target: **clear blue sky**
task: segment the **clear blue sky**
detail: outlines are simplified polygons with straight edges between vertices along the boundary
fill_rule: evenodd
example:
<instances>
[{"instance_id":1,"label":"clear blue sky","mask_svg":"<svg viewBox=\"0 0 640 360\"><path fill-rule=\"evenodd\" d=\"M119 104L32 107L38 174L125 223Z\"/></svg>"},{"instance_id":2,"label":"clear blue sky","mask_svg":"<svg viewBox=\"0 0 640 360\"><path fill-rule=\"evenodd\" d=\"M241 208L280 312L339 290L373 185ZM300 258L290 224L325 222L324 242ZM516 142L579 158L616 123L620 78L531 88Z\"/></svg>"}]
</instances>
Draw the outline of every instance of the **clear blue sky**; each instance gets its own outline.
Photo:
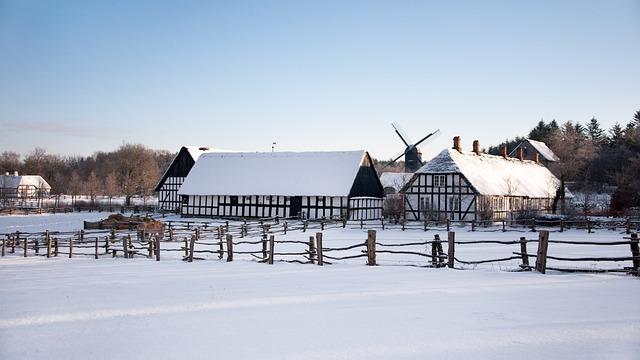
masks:
<instances>
[{"instance_id":1,"label":"clear blue sky","mask_svg":"<svg viewBox=\"0 0 640 360\"><path fill-rule=\"evenodd\" d=\"M226 149L268 151L275 140L277 150L311 150L368 149L374 157L389 158L403 149L389 124L397 120L414 140L439 127L442 134L422 147L426 158L449 146L454 135L460 134L467 149L476 137L485 146L519 134L524 134L542 118L585 122L595 115L607 127L616 122L626 123L640 107L640 1L616 1L254 1L92 1L0 0L0 151L11 150L26 153L38 145L53 153L89 155L97 150L111 150L126 142L140 142L154 148L176 151L182 144L205 144Z\"/></svg>"}]
</instances>

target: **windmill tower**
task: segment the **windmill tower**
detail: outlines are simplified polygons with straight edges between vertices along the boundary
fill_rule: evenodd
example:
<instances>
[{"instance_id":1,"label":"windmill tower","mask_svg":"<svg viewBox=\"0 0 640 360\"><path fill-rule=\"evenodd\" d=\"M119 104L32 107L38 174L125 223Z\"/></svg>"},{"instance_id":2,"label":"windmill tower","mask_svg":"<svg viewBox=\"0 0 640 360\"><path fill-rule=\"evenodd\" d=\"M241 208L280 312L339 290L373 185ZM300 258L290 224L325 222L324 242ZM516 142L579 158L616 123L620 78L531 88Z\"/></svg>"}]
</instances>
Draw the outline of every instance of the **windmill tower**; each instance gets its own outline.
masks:
<instances>
[{"instance_id":1,"label":"windmill tower","mask_svg":"<svg viewBox=\"0 0 640 360\"><path fill-rule=\"evenodd\" d=\"M386 167L394 163L399 159L404 156L405 164L405 172L412 173L418 170L423 164L420 151L417 146L435 134L439 132L439 129L427 135L415 143L411 143L411 141L404 131L396 121L392 125L395 132L400 138L406 147L402 153L384 166Z\"/></svg>"}]
</instances>

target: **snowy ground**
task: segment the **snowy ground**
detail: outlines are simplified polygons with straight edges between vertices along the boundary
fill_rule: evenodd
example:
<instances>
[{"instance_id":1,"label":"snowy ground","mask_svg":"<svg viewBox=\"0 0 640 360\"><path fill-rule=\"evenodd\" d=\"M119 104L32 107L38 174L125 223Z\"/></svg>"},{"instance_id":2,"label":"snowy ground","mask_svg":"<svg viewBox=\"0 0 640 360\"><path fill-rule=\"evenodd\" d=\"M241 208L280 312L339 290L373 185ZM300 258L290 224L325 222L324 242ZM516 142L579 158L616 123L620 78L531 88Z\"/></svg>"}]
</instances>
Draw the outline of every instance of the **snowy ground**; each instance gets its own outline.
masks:
<instances>
[{"instance_id":1,"label":"snowy ground","mask_svg":"<svg viewBox=\"0 0 640 360\"><path fill-rule=\"evenodd\" d=\"M610 359L640 359L640 315L637 311L640 279L619 275L510 272L519 262L458 270L397 266L403 264L424 265L424 259L379 254L380 267L363 266L364 258L323 267L281 263L270 265L257 263L249 256L239 256L231 263L212 259L184 264L178 252L157 262L142 257L134 259L48 258L9 256L0 259L0 359L92 359L203 358L239 359L256 358L279 359L399 359L450 358L530 359L549 358ZM48 215L0 217L0 232L80 229L82 219L94 220L106 214L84 213ZM518 249L502 245L459 245L457 256L467 259L507 256ZM387 230L378 232L378 242L389 243L431 239L436 232L446 239L445 231ZM575 256L583 254L629 255L627 247L580 247L551 244L549 253ZM325 246L341 246L363 240L367 234L358 228L325 230ZM456 229L457 240L536 238L535 232L471 232L466 229ZM563 233L552 233L551 238L606 241L621 240L622 233L602 229L593 234L575 230ZM295 231L278 239L302 240L315 233Z\"/></svg>"}]
</instances>

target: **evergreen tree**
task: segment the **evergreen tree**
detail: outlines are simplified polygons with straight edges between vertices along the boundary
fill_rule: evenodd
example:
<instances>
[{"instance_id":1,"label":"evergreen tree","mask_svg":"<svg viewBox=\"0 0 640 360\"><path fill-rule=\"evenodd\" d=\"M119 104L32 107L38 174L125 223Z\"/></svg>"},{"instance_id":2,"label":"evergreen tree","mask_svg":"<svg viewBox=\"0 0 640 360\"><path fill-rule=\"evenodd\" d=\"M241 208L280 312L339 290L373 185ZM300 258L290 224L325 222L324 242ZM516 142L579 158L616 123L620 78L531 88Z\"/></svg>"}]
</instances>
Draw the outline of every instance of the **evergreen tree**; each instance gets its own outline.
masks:
<instances>
[{"instance_id":1,"label":"evergreen tree","mask_svg":"<svg viewBox=\"0 0 640 360\"><path fill-rule=\"evenodd\" d=\"M617 144L619 144L624 137L624 131L620 125L619 123L615 123L611 128L609 131L609 139L610 144L614 146Z\"/></svg>"},{"instance_id":2,"label":"evergreen tree","mask_svg":"<svg viewBox=\"0 0 640 360\"><path fill-rule=\"evenodd\" d=\"M599 122L595 117L593 118L592 118L587 126L587 132L590 139L596 144L603 144L606 139L606 137L604 131L600 126Z\"/></svg>"}]
</instances>

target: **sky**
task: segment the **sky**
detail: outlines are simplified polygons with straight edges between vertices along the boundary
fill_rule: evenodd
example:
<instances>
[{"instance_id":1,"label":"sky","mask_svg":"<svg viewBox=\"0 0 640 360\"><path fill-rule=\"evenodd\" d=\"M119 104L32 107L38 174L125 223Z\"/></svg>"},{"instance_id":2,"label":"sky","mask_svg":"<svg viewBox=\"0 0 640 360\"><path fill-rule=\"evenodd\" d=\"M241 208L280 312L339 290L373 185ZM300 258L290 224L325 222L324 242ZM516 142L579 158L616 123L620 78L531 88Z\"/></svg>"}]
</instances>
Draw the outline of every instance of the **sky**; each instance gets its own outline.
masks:
<instances>
[{"instance_id":1,"label":"sky","mask_svg":"<svg viewBox=\"0 0 640 360\"><path fill-rule=\"evenodd\" d=\"M640 1L136 1L0 0L0 146L0 150L25 154L37 147L65 155L84 155L115 149L125 143L141 143L153 148L176 151L183 145L206 145L222 149L252 151L270 151L274 141L276 151L339 150L366 149L376 158L387 159L403 152L404 146L389 124L398 122L414 142L438 128L440 132L420 146L426 160L450 145L452 136L461 135L463 146L470 149L475 138L485 147L526 133L541 120L585 122L595 116L607 128L617 122L626 125L640 105Z\"/></svg>"}]
</instances>

